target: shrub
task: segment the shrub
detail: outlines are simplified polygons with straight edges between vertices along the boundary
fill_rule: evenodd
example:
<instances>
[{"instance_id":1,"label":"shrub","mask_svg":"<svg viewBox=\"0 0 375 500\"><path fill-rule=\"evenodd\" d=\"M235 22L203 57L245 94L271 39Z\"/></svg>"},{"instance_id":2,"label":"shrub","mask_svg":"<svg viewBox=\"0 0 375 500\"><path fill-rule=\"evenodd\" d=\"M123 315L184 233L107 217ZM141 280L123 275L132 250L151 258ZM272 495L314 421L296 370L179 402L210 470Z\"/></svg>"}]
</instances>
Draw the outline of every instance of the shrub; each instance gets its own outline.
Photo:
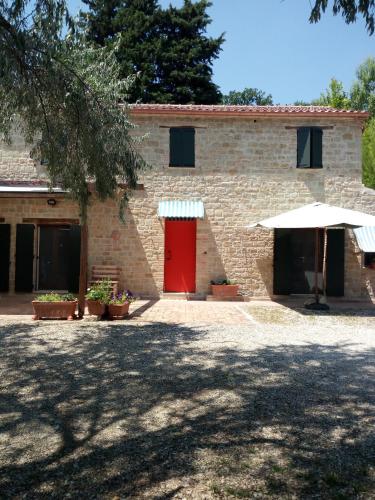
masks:
<instances>
[{"instance_id":1,"label":"shrub","mask_svg":"<svg viewBox=\"0 0 375 500\"><path fill-rule=\"evenodd\" d=\"M89 300L98 301L107 304L110 302L111 298L112 286L109 280L104 279L92 285L92 287L87 290L86 299Z\"/></svg>"},{"instance_id":2,"label":"shrub","mask_svg":"<svg viewBox=\"0 0 375 500\"><path fill-rule=\"evenodd\" d=\"M218 278L220 279L212 280L210 281L211 285L234 285L235 283L234 281L224 278Z\"/></svg>"},{"instance_id":3,"label":"shrub","mask_svg":"<svg viewBox=\"0 0 375 500\"><path fill-rule=\"evenodd\" d=\"M36 297L35 301L45 302L74 301L76 300L76 298L73 294L69 293L65 294L59 294L55 292L51 292L49 293L40 295Z\"/></svg>"}]
</instances>

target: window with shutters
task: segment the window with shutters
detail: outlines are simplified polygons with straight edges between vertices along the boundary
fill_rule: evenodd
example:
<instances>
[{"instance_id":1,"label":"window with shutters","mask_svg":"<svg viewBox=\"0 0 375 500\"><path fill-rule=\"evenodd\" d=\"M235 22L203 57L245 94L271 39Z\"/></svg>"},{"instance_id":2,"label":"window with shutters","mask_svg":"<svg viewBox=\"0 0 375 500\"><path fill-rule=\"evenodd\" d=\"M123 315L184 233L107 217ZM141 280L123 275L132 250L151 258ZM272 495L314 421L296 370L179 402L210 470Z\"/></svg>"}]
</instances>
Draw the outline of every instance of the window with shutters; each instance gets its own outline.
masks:
<instances>
[{"instance_id":1,"label":"window with shutters","mask_svg":"<svg viewBox=\"0 0 375 500\"><path fill-rule=\"evenodd\" d=\"M195 129L192 127L177 127L173 128L170 128L170 158L169 167L195 167Z\"/></svg>"},{"instance_id":2,"label":"window with shutters","mask_svg":"<svg viewBox=\"0 0 375 500\"><path fill-rule=\"evenodd\" d=\"M319 127L301 127L297 129L297 168L322 168L322 146L323 130Z\"/></svg>"}]
</instances>

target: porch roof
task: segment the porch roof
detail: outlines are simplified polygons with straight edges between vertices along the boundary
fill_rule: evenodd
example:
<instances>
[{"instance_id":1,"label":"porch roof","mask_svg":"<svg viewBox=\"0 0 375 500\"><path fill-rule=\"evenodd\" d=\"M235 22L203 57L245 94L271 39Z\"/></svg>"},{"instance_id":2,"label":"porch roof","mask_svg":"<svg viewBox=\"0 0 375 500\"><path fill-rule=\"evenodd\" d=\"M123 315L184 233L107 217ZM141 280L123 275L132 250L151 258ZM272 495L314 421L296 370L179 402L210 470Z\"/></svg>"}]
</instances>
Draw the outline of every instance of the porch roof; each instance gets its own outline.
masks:
<instances>
[{"instance_id":1,"label":"porch roof","mask_svg":"<svg viewBox=\"0 0 375 500\"><path fill-rule=\"evenodd\" d=\"M65 191L60 188L54 188L50 189L49 187L43 186L8 186L0 185L0 193L56 193L65 193L63 192Z\"/></svg>"},{"instance_id":2,"label":"porch roof","mask_svg":"<svg viewBox=\"0 0 375 500\"><path fill-rule=\"evenodd\" d=\"M158 216L166 218L168 217L173 218L195 218L204 219L204 206L201 200L196 201L190 200L164 200L159 202L158 209Z\"/></svg>"},{"instance_id":3,"label":"porch roof","mask_svg":"<svg viewBox=\"0 0 375 500\"><path fill-rule=\"evenodd\" d=\"M371 253L375 252L375 226L370 226L366 227L362 227L354 229L354 233L359 247L363 252L371 252Z\"/></svg>"}]
</instances>

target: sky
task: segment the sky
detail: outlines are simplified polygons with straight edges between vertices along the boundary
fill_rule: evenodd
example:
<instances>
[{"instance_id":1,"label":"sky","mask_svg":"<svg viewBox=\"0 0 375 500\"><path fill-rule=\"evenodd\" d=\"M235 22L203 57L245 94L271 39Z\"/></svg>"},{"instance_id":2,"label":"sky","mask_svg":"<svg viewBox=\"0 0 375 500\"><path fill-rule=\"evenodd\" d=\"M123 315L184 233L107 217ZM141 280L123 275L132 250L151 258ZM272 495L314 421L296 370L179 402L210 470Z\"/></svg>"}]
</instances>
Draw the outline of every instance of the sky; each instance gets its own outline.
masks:
<instances>
[{"instance_id":1,"label":"sky","mask_svg":"<svg viewBox=\"0 0 375 500\"><path fill-rule=\"evenodd\" d=\"M364 22L361 17L355 24L347 25L341 16L334 16L328 10L318 24L310 24L308 20L313 0L213 0L208 12L213 21L208 28L208 35L213 37L225 33L225 41L218 59L213 64L213 80L224 94L232 90L241 90L247 87L256 87L273 96L274 103L283 104L291 104L297 100L310 100L317 97L327 88L332 77L342 81L347 91L354 81L357 67L368 57L375 57L375 33L371 38L367 33ZM171 4L177 6L181 6L184 0L158 0L164 8ZM69 0L72 14L80 9L80 0Z\"/></svg>"}]
</instances>

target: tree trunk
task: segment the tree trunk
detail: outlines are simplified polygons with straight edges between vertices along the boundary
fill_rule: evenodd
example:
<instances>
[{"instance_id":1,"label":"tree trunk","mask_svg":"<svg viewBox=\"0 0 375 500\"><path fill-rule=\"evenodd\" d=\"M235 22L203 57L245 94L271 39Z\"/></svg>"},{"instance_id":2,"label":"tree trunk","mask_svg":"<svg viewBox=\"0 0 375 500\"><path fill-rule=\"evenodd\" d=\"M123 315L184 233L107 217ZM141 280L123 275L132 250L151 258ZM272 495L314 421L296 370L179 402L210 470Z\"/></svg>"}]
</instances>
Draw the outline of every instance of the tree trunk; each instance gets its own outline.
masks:
<instances>
[{"instance_id":1,"label":"tree trunk","mask_svg":"<svg viewBox=\"0 0 375 500\"><path fill-rule=\"evenodd\" d=\"M82 318L84 314L85 304L85 297L87 286L87 266L88 244L88 231L87 222L83 222L81 228L81 233L80 256L80 273L79 286L78 309L79 317Z\"/></svg>"}]
</instances>

